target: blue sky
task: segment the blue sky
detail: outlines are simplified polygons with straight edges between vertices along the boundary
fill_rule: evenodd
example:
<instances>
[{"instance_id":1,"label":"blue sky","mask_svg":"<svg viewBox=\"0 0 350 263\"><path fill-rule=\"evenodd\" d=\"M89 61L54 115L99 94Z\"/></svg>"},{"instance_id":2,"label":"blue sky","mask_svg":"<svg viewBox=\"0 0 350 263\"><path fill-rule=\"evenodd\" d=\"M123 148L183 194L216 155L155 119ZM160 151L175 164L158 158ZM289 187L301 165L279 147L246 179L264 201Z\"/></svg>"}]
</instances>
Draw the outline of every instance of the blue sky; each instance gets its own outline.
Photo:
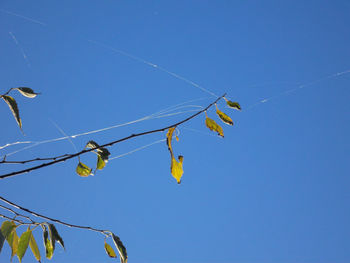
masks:
<instances>
[{"instance_id":1,"label":"blue sky","mask_svg":"<svg viewBox=\"0 0 350 263\"><path fill-rule=\"evenodd\" d=\"M175 153L184 155L184 176L180 185L169 175L170 158L165 141L109 162L104 170L89 178L82 178L75 174L77 159L0 181L1 195L16 203L40 213L71 223L109 229L119 235L127 248L130 262L350 262L349 192L350 74L346 73L350 68L350 3L346 1L66 1L13 1L3 0L0 5L0 49L1 95L11 87L27 86L43 94L32 100L11 92L18 103L26 136L22 135L6 104L0 102L1 126L0 145L20 141L40 141L63 137L54 123L68 135L78 134L135 120L176 104L198 99L185 105L196 105L172 111L173 113L197 109L212 102L215 97L179 78L185 78L218 95L225 93L242 105L242 112L230 110L221 102L218 107L232 117L235 124L232 128L223 124L225 138L221 139L204 127L204 114L180 127L180 140L173 145ZM66 244L66 252L58 247L51 262L112 262L103 251L103 235L56 225ZM189 112L146 121L73 139L74 146L80 151L90 139L102 144L134 133L169 125L194 113ZM7 160L19 160L76 152L67 139L32 147L9 156ZM112 158L165 138L165 132L127 141L110 148ZM21 144L1 150L0 155L11 153L29 145ZM93 166L95 155L82 155L82 162ZM16 170L18 166L0 165L0 174ZM1 263L9 259L9 248L5 246L0 257ZM36 262L29 250L22 262ZM167 70L170 74L146 64L155 64ZM146 62L123 55L118 49ZM217 120L213 108L207 114ZM37 232L38 242L42 250L41 234Z\"/></svg>"}]
</instances>

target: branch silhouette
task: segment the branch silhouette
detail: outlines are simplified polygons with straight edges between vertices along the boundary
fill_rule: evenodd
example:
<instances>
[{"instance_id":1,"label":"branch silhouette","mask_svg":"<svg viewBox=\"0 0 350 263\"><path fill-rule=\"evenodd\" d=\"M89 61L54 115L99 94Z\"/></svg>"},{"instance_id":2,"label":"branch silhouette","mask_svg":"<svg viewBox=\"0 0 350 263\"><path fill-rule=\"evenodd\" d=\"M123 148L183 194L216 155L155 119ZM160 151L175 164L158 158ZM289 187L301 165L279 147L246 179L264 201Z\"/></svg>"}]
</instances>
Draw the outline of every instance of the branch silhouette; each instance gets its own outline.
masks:
<instances>
[{"instance_id":1,"label":"branch silhouette","mask_svg":"<svg viewBox=\"0 0 350 263\"><path fill-rule=\"evenodd\" d=\"M72 154L68 154L68 155L61 158L55 157L59 159L51 158L55 160L45 163L25 169L12 172L6 174L0 175L0 179L3 179L26 173L49 166L65 161L100 148L108 147L121 142L137 137L145 135L164 131L172 127L178 126L194 118L200 114L206 111L224 97L226 93L219 97L213 102L203 109L190 116L183 120L171 125L161 128L143 132L139 133L132 134L126 137L96 147L88 149L85 149L77 153ZM31 161L31 159L26 162Z\"/></svg>"},{"instance_id":2,"label":"branch silhouette","mask_svg":"<svg viewBox=\"0 0 350 263\"><path fill-rule=\"evenodd\" d=\"M0 195L0 200L11 206L31 214L37 217L50 221L63 225L68 227L81 229L88 230L101 233L102 234L106 236L110 236L111 235L111 231L98 229L88 226L84 226L72 224L53 218L40 214L23 207L12 202L8 200L1 196ZM17 214L22 217L29 218L13 211L17 216ZM1 217L6 218L12 220L14 220L13 219L3 215L0 216ZM21 221L20 223L23 224L32 224L34 223L25 223ZM10 210L9 208L5 208L6 210ZM34 220L30 219L28 219L32 221ZM36 221L34 224L37 224ZM17 222L20 220L16 220ZM4 208L3 206L0 207Z\"/></svg>"}]
</instances>

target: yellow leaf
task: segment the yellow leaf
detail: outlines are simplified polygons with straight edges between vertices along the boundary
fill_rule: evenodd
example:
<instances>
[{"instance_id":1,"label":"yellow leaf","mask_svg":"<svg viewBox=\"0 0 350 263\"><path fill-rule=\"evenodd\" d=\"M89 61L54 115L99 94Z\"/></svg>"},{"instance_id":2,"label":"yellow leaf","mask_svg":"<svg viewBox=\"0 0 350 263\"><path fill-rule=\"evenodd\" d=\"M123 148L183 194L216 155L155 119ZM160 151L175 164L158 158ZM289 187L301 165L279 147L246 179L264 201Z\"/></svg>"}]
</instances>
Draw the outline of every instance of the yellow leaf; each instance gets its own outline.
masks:
<instances>
[{"instance_id":1,"label":"yellow leaf","mask_svg":"<svg viewBox=\"0 0 350 263\"><path fill-rule=\"evenodd\" d=\"M28 229L28 230L22 233L21 238L20 236L18 244L17 255L20 263L21 261L22 263L22 259L25 254L31 239L32 235L32 230L29 229L29 226Z\"/></svg>"},{"instance_id":2,"label":"yellow leaf","mask_svg":"<svg viewBox=\"0 0 350 263\"><path fill-rule=\"evenodd\" d=\"M12 221L4 221L2 224L1 228L1 232L5 239L9 238L8 237L16 226L16 224Z\"/></svg>"},{"instance_id":3,"label":"yellow leaf","mask_svg":"<svg viewBox=\"0 0 350 263\"><path fill-rule=\"evenodd\" d=\"M37 244L35 240L33 235L32 235L30 240L29 245L33 254L38 262L42 261L41 260L41 257L39 249Z\"/></svg>"},{"instance_id":4,"label":"yellow leaf","mask_svg":"<svg viewBox=\"0 0 350 263\"><path fill-rule=\"evenodd\" d=\"M12 258L17 254L19 239L19 238L16 232L16 229L13 229L9 236L7 240L11 248L11 260L12 262Z\"/></svg>"},{"instance_id":5,"label":"yellow leaf","mask_svg":"<svg viewBox=\"0 0 350 263\"><path fill-rule=\"evenodd\" d=\"M98 157L96 169L101 170L105 167L106 163L99 154Z\"/></svg>"},{"instance_id":6,"label":"yellow leaf","mask_svg":"<svg viewBox=\"0 0 350 263\"><path fill-rule=\"evenodd\" d=\"M79 176L86 177L92 174L92 169L90 168L86 165L80 162L79 163L76 169L76 172Z\"/></svg>"},{"instance_id":7,"label":"yellow leaf","mask_svg":"<svg viewBox=\"0 0 350 263\"><path fill-rule=\"evenodd\" d=\"M178 184L182 183L181 182L181 178L183 174L183 169L182 165L183 161L183 156L179 156L179 163L174 156L172 147L171 143L173 135L173 133L176 127L171 127L173 128L169 128L169 129L166 136L167 136L167 143L168 147L171 157L171 173L173 177L177 180Z\"/></svg>"},{"instance_id":8,"label":"yellow leaf","mask_svg":"<svg viewBox=\"0 0 350 263\"><path fill-rule=\"evenodd\" d=\"M241 107L239 103L237 102L235 102L228 100L224 97L224 98L226 101L228 107L235 109L240 111L241 109Z\"/></svg>"},{"instance_id":9,"label":"yellow leaf","mask_svg":"<svg viewBox=\"0 0 350 263\"><path fill-rule=\"evenodd\" d=\"M178 156L179 162L176 160L174 156L172 157L171 166L171 172L172 176L176 179L178 184L182 183L181 182L181 178L183 174L183 156Z\"/></svg>"},{"instance_id":10,"label":"yellow leaf","mask_svg":"<svg viewBox=\"0 0 350 263\"><path fill-rule=\"evenodd\" d=\"M96 168L98 170L102 170L105 166L108 161L108 160L110 153L107 149L102 147L95 150L93 152L97 154L98 156ZM88 142L85 147L88 148L96 148L100 146L96 143L97 142L91 140L91 141Z\"/></svg>"},{"instance_id":11,"label":"yellow leaf","mask_svg":"<svg viewBox=\"0 0 350 263\"><path fill-rule=\"evenodd\" d=\"M118 257L117 256L116 253L113 249L109 244L105 242L104 246L105 250L109 257L114 258Z\"/></svg>"},{"instance_id":12,"label":"yellow leaf","mask_svg":"<svg viewBox=\"0 0 350 263\"><path fill-rule=\"evenodd\" d=\"M215 131L222 137L224 137L224 135L222 127L218 125L215 121L206 116L206 118L205 123L208 128L213 131Z\"/></svg>"},{"instance_id":13,"label":"yellow leaf","mask_svg":"<svg viewBox=\"0 0 350 263\"><path fill-rule=\"evenodd\" d=\"M216 112L220 119L225 123L229 125L233 125L233 122L231 118L223 112L218 109L218 108L216 104Z\"/></svg>"},{"instance_id":14,"label":"yellow leaf","mask_svg":"<svg viewBox=\"0 0 350 263\"><path fill-rule=\"evenodd\" d=\"M1 227L1 231L4 237L7 241L9 245L11 248L11 261L13 257L13 256L17 254L17 251L19 239L16 233L16 224L12 221L4 221Z\"/></svg>"},{"instance_id":15,"label":"yellow leaf","mask_svg":"<svg viewBox=\"0 0 350 263\"><path fill-rule=\"evenodd\" d=\"M54 244L56 244L51 241L53 240L50 240L48 230L47 232L47 228L44 224L43 229L43 239L45 248L46 258L51 259L53 257L54 249L55 249Z\"/></svg>"},{"instance_id":16,"label":"yellow leaf","mask_svg":"<svg viewBox=\"0 0 350 263\"><path fill-rule=\"evenodd\" d=\"M166 135L167 139L167 143L169 151L170 151L171 155L173 155L172 147L171 143L173 135L173 133L176 127L172 127L171 129L170 127Z\"/></svg>"}]
</instances>

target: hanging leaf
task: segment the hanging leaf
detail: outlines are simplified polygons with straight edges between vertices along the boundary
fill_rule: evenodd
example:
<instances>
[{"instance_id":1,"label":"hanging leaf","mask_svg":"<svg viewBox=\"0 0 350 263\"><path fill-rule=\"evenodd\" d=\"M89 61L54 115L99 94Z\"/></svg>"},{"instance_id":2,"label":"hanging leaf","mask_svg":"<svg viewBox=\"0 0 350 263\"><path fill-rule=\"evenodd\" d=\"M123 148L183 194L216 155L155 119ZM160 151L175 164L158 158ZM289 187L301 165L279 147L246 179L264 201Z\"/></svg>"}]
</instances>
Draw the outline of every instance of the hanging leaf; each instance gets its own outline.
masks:
<instances>
[{"instance_id":1,"label":"hanging leaf","mask_svg":"<svg viewBox=\"0 0 350 263\"><path fill-rule=\"evenodd\" d=\"M218 125L215 121L211 119L207 116L206 117L205 123L208 128L213 131L215 131L222 137L224 137L224 135L222 127Z\"/></svg>"},{"instance_id":2,"label":"hanging leaf","mask_svg":"<svg viewBox=\"0 0 350 263\"><path fill-rule=\"evenodd\" d=\"M56 227L52 224L48 224L49 228L49 230L51 241L53 245L53 248L56 241L65 249L63 240L60 235L59 235L57 230Z\"/></svg>"},{"instance_id":3,"label":"hanging leaf","mask_svg":"<svg viewBox=\"0 0 350 263\"><path fill-rule=\"evenodd\" d=\"M10 96L4 95L2 95L3 100L7 103L18 125L20 129L22 129L22 125L17 104L15 100L15 99Z\"/></svg>"},{"instance_id":4,"label":"hanging leaf","mask_svg":"<svg viewBox=\"0 0 350 263\"><path fill-rule=\"evenodd\" d=\"M103 161L107 163L108 159L110 155L110 152L105 148L101 148L97 149L98 154L103 160Z\"/></svg>"},{"instance_id":5,"label":"hanging leaf","mask_svg":"<svg viewBox=\"0 0 350 263\"><path fill-rule=\"evenodd\" d=\"M239 103L237 102L233 102L226 99L226 102L229 107L237 110L241 110L241 107Z\"/></svg>"},{"instance_id":6,"label":"hanging leaf","mask_svg":"<svg viewBox=\"0 0 350 263\"><path fill-rule=\"evenodd\" d=\"M171 157L171 166L170 168L172 176L176 179L178 184L182 183L181 182L181 178L183 174L183 169L182 164L183 160L183 156L179 156L179 163L174 156L172 147L171 143L173 136L174 130L175 132L176 127L172 127L171 129L170 127L166 135L167 139L167 143L168 149L170 153Z\"/></svg>"},{"instance_id":7,"label":"hanging leaf","mask_svg":"<svg viewBox=\"0 0 350 263\"><path fill-rule=\"evenodd\" d=\"M110 157L110 152L105 148L99 148L93 151L98 155L97 163L96 168L96 169L101 170L103 169L108 161L109 155ZM96 143L97 142L90 140L85 147L88 148L95 148L100 146Z\"/></svg>"},{"instance_id":8,"label":"hanging leaf","mask_svg":"<svg viewBox=\"0 0 350 263\"><path fill-rule=\"evenodd\" d=\"M11 234L12 230L16 227L16 224L14 222L10 221L4 221L2 224L1 228L1 232L4 238L7 239L7 237Z\"/></svg>"},{"instance_id":9,"label":"hanging leaf","mask_svg":"<svg viewBox=\"0 0 350 263\"><path fill-rule=\"evenodd\" d=\"M173 153L173 152L171 143L173 135L173 133L176 128L177 127L172 127L171 129L170 127L166 135L167 139L167 145L171 155L172 157Z\"/></svg>"},{"instance_id":10,"label":"hanging leaf","mask_svg":"<svg viewBox=\"0 0 350 263\"><path fill-rule=\"evenodd\" d=\"M96 169L97 168L99 170L101 170L105 167L106 163L99 154L98 156Z\"/></svg>"},{"instance_id":11,"label":"hanging leaf","mask_svg":"<svg viewBox=\"0 0 350 263\"><path fill-rule=\"evenodd\" d=\"M17 255L20 262L21 262L23 257L25 254L29 244L30 240L32 236L32 229L31 231L28 227L28 230L22 234L19 240L18 245Z\"/></svg>"},{"instance_id":12,"label":"hanging leaf","mask_svg":"<svg viewBox=\"0 0 350 263\"><path fill-rule=\"evenodd\" d=\"M39 249L36 241L35 240L34 236L32 233L31 238L29 244L29 245L34 256L39 263L41 261L41 257Z\"/></svg>"},{"instance_id":13,"label":"hanging leaf","mask_svg":"<svg viewBox=\"0 0 350 263\"><path fill-rule=\"evenodd\" d=\"M110 245L105 241L104 246L106 252L108 256L112 258L116 258L117 257L116 253Z\"/></svg>"},{"instance_id":14,"label":"hanging leaf","mask_svg":"<svg viewBox=\"0 0 350 263\"><path fill-rule=\"evenodd\" d=\"M80 176L82 177L86 177L92 174L92 169L90 168L86 165L80 162L79 163L76 169L76 173Z\"/></svg>"},{"instance_id":15,"label":"hanging leaf","mask_svg":"<svg viewBox=\"0 0 350 263\"><path fill-rule=\"evenodd\" d=\"M178 184L182 183L181 182L181 178L183 174L183 165L182 167L183 161L183 156L179 155L181 156L178 156L179 162L176 160L174 156L172 157L171 166L171 172L172 176L176 179Z\"/></svg>"},{"instance_id":16,"label":"hanging leaf","mask_svg":"<svg viewBox=\"0 0 350 263\"><path fill-rule=\"evenodd\" d=\"M90 140L86 145L85 147L88 148L92 149L90 148L96 148L100 146L95 142L96 141Z\"/></svg>"},{"instance_id":17,"label":"hanging leaf","mask_svg":"<svg viewBox=\"0 0 350 263\"><path fill-rule=\"evenodd\" d=\"M4 221L1 227L1 232L4 237L7 241L9 245L11 248L11 261L13 257L17 252L18 241L19 239L16 233L16 224L12 221Z\"/></svg>"},{"instance_id":18,"label":"hanging leaf","mask_svg":"<svg viewBox=\"0 0 350 263\"><path fill-rule=\"evenodd\" d=\"M25 87L19 87L15 89L17 90L24 96L28 98L34 98L39 94L41 93L35 93L31 88Z\"/></svg>"},{"instance_id":19,"label":"hanging leaf","mask_svg":"<svg viewBox=\"0 0 350 263\"><path fill-rule=\"evenodd\" d=\"M115 245L117 249L120 256L121 263L127 263L127 252L125 247L118 236L117 236L112 233L112 237Z\"/></svg>"},{"instance_id":20,"label":"hanging leaf","mask_svg":"<svg viewBox=\"0 0 350 263\"><path fill-rule=\"evenodd\" d=\"M19 238L16 232L16 229L14 228L8 237L7 240L11 248L11 261L12 263L12 258L17 254L19 239Z\"/></svg>"},{"instance_id":21,"label":"hanging leaf","mask_svg":"<svg viewBox=\"0 0 350 263\"><path fill-rule=\"evenodd\" d=\"M223 112L218 109L218 108L216 104L216 112L220 119L225 123L229 125L233 125L233 122L231 118Z\"/></svg>"},{"instance_id":22,"label":"hanging leaf","mask_svg":"<svg viewBox=\"0 0 350 263\"><path fill-rule=\"evenodd\" d=\"M0 254L5 240L5 238L2 233L0 230Z\"/></svg>"},{"instance_id":23,"label":"hanging leaf","mask_svg":"<svg viewBox=\"0 0 350 263\"><path fill-rule=\"evenodd\" d=\"M45 248L45 252L46 258L51 259L53 255L54 251L54 246L52 242L49 238L49 234L48 233L47 228L44 224L42 227L43 229L43 239Z\"/></svg>"},{"instance_id":24,"label":"hanging leaf","mask_svg":"<svg viewBox=\"0 0 350 263\"><path fill-rule=\"evenodd\" d=\"M107 158L108 160L108 155L109 157L110 153L107 149L102 147L103 148L99 148L95 150L97 154L101 155L102 158ZM99 147L99 146L96 142L91 140L92 141L89 141L85 147L90 149Z\"/></svg>"}]
</instances>

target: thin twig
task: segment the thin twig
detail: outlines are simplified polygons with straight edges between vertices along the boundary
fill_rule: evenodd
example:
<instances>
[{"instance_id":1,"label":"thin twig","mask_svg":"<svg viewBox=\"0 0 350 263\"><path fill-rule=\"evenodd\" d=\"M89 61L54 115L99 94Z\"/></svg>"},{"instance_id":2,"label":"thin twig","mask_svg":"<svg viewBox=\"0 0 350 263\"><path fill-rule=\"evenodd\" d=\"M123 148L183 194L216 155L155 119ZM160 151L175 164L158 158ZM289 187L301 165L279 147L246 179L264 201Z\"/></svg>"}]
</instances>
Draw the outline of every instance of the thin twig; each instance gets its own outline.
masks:
<instances>
[{"instance_id":1,"label":"thin twig","mask_svg":"<svg viewBox=\"0 0 350 263\"><path fill-rule=\"evenodd\" d=\"M225 94L219 97L213 102L203 109L183 120L171 125L161 128L149 131L133 134L123 138L107 143L98 147L87 149L85 149L79 152L74 154L70 154L62 158L35 166L25 169L13 172L6 174L0 175L0 179L3 179L17 175L30 172L44 167L50 166L57 163L63 162L67 160L95 150L100 148L112 146L113 145L130 139L133 138L145 135L164 131L172 127L175 127L180 125L190 120L209 109L212 106L216 103L226 95L226 92Z\"/></svg>"},{"instance_id":2,"label":"thin twig","mask_svg":"<svg viewBox=\"0 0 350 263\"><path fill-rule=\"evenodd\" d=\"M16 208L31 214L37 217L57 223L68 227L82 229L98 232L105 235L106 236L110 236L110 233L112 233L108 230L104 230L93 228L94 227L76 225L64 222L60 220L53 218L48 217L32 211L28 209L18 205L0 196L0 200Z\"/></svg>"},{"instance_id":3,"label":"thin twig","mask_svg":"<svg viewBox=\"0 0 350 263\"><path fill-rule=\"evenodd\" d=\"M7 92L1 95L0 96L0 97L10 94L8 93L14 89L15 88L10 88Z\"/></svg>"},{"instance_id":4,"label":"thin twig","mask_svg":"<svg viewBox=\"0 0 350 263\"><path fill-rule=\"evenodd\" d=\"M41 224L39 223L35 223L37 222L31 223L27 223L22 221L15 218L12 218L2 214L0 214L0 217L13 221L19 223L19 225L28 225L30 226L34 225L36 226Z\"/></svg>"},{"instance_id":5,"label":"thin twig","mask_svg":"<svg viewBox=\"0 0 350 263\"><path fill-rule=\"evenodd\" d=\"M6 207L7 206L0 205L0 207L8 211L12 212L15 216L16 217L22 217L28 220L29 221L31 221L31 223L35 223L35 221L34 221L29 217L18 213L10 208Z\"/></svg>"},{"instance_id":6,"label":"thin twig","mask_svg":"<svg viewBox=\"0 0 350 263\"><path fill-rule=\"evenodd\" d=\"M41 158L37 158L28 160L18 161L8 161L4 160L0 161L0 164L23 164L31 162L39 161L56 160L63 157L68 156L70 155L68 154L64 154L59 156L53 157Z\"/></svg>"}]
</instances>

